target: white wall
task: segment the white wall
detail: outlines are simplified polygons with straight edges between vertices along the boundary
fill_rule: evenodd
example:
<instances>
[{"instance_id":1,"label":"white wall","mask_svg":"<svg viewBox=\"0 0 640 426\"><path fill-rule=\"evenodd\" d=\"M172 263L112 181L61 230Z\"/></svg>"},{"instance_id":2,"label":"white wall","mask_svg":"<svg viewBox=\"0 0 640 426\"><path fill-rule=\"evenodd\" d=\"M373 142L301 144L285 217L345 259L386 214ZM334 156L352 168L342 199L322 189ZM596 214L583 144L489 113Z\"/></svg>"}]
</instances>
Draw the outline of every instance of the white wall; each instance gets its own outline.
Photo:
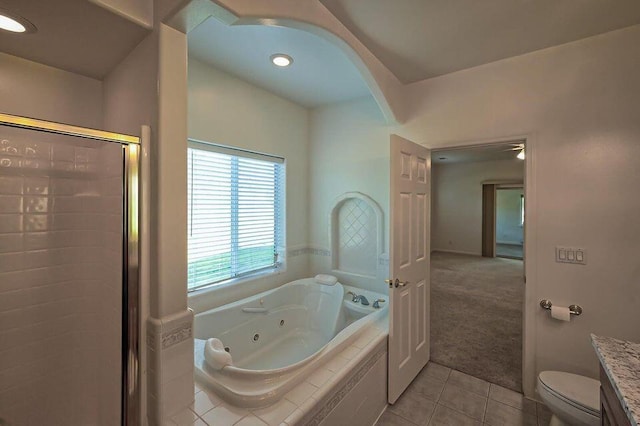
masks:
<instances>
[{"instance_id":1,"label":"white wall","mask_svg":"<svg viewBox=\"0 0 640 426\"><path fill-rule=\"evenodd\" d=\"M311 255L311 274L332 273L330 259L325 252L330 250L329 239L329 215L337 197L347 192L361 192L372 198L382 209L384 216L384 252L388 252L389 178L389 131L385 124L384 118L373 98L368 97L336 105L323 107L313 110L311 115L310 150L310 204L310 245L321 250ZM386 286L383 281L386 277L387 265L381 265L375 273L379 276L374 280L338 274L342 282L386 294Z\"/></svg>"},{"instance_id":2,"label":"white wall","mask_svg":"<svg viewBox=\"0 0 640 426\"><path fill-rule=\"evenodd\" d=\"M149 141L143 141L140 239L141 245L141 362L143 423L159 424L163 418L173 415L193 401L193 341L185 331L191 329L193 315L187 309L186 286L186 168L187 110L186 35L160 23L156 30L145 38L104 80L104 124L111 130L140 135L142 124L151 126ZM169 348L162 345L162 336L174 336L173 343Z\"/></svg>"},{"instance_id":3,"label":"white wall","mask_svg":"<svg viewBox=\"0 0 640 426\"><path fill-rule=\"evenodd\" d=\"M432 165L432 251L442 250L475 255L482 255L482 183L491 180L499 180L515 182L523 181L524 175L524 163L520 160L499 160L449 164L437 163Z\"/></svg>"},{"instance_id":4,"label":"white wall","mask_svg":"<svg viewBox=\"0 0 640 426\"><path fill-rule=\"evenodd\" d=\"M284 157L286 162L286 199L287 247L289 251L306 248L308 239L309 188L308 184L309 164L309 111L304 108L196 60L189 58L189 110L188 125L190 138L211 142ZM213 307L272 288L289 281L308 276L308 256L303 251L296 255L288 254L286 272L240 285L209 291L205 290L192 294L189 303L196 311Z\"/></svg>"},{"instance_id":5,"label":"white wall","mask_svg":"<svg viewBox=\"0 0 640 426\"><path fill-rule=\"evenodd\" d=\"M521 198L524 194L523 188L515 188L513 189L498 189L496 193L496 242L498 243L522 245L524 240L523 229L521 217Z\"/></svg>"},{"instance_id":6,"label":"white wall","mask_svg":"<svg viewBox=\"0 0 640 426\"><path fill-rule=\"evenodd\" d=\"M412 84L405 88L406 110L410 117L406 124L390 129L380 120L372 103L358 102L324 107L312 112L310 160L310 244L328 249L328 210L334 197L346 191L357 190L370 194L385 210L385 229L388 216L388 134L394 132L432 148L470 144L476 141L512 140L514 136L526 135L531 155L529 159L532 194L527 194L530 206L528 231L532 246L527 260L528 310L526 341L529 373L525 380L525 392L533 397L535 372L547 369L556 369L597 376L597 364L589 339L590 331L640 341L638 301L637 278L639 271L635 257L640 245L640 227L629 228L640 210L640 197L630 197L640 182L640 171L635 160L640 157L640 124L635 93L640 92L640 82L635 75L640 63L635 47L640 41L640 25L595 37ZM542 297L561 305L580 303L586 312L569 323L556 323L536 305ZM553 261L554 246L565 245L583 245L589 252L589 264L585 266L558 264ZM311 273L325 271L329 259L314 255L311 261Z\"/></svg>"},{"instance_id":7,"label":"white wall","mask_svg":"<svg viewBox=\"0 0 640 426\"><path fill-rule=\"evenodd\" d=\"M0 52L0 112L86 127L101 128L102 122L102 81L82 76Z\"/></svg>"},{"instance_id":8,"label":"white wall","mask_svg":"<svg viewBox=\"0 0 640 426\"><path fill-rule=\"evenodd\" d=\"M533 292L529 293L526 343L534 365L525 366L537 370L558 369L597 377L597 362L588 336L591 332L640 341L640 321L637 254L640 250L640 227L628 225L636 222L640 206L640 197L635 197L640 181L640 171L637 160L640 156L640 125L637 96L640 90L638 45L640 41L640 25L629 28L436 78L408 86L406 95L412 117L403 128L403 135L432 147L462 144L479 139L495 140L525 134L533 156L527 162L532 168L531 194L527 194L527 201L534 210L528 213L527 240L532 239L531 252L527 254L527 284ZM536 305L544 297L562 306L578 302L584 309L584 314L570 323L558 323ZM585 247L589 253L588 264L584 266L554 263L554 246L564 244ZM525 391L532 396L535 376L525 377Z\"/></svg>"},{"instance_id":9,"label":"white wall","mask_svg":"<svg viewBox=\"0 0 640 426\"><path fill-rule=\"evenodd\" d=\"M157 116L157 67L158 43L155 32L146 38L120 63L103 80L103 127L111 131L140 136L142 125L150 125L155 137ZM146 337L151 305L150 264L151 257L149 239L150 223L152 219L148 213L152 209L147 205L141 205L141 224L140 241L141 257L140 266L141 270L140 293L140 333L141 417L146 425L147 417L147 352ZM150 179L141 179L142 184L141 195L141 204L149 200ZM148 157L150 153L146 152L142 168L148 168L149 164ZM153 310L157 312L157 303ZM150 171L144 170L143 175ZM159 391L153 390L154 395ZM157 286L153 289L157 292Z\"/></svg>"},{"instance_id":10,"label":"white wall","mask_svg":"<svg viewBox=\"0 0 640 426\"><path fill-rule=\"evenodd\" d=\"M112 131L140 136L140 126L144 124L155 127L158 96L157 90L158 38L157 34L153 33L147 37L115 68L106 76L103 82L103 100L104 128Z\"/></svg>"}]
</instances>

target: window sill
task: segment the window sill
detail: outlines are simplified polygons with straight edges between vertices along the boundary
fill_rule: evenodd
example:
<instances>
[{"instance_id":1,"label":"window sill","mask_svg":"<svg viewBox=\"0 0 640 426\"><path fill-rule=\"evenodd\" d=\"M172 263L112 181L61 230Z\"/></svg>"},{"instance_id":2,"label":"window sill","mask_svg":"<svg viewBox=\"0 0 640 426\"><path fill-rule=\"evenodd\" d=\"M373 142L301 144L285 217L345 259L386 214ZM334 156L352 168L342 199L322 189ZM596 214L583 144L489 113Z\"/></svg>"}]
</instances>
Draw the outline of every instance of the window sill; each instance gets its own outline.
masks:
<instances>
[{"instance_id":1,"label":"window sill","mask_svg":"<svg viewBox=\"0 0 640 426\"><path fill-rule=\"evenodd\" d=\"M195 290L188 291L188 295L195 295L214 290L227 288L233 286L272 276L281 274L286 270L284 266L281 267L259 272L252 274L219 282L220 283L211 284Z\"/></svg>"},{"instance_id":2,"label":"window sill","mask_svg":"<svg viewBox=\"0 0 640 426\"><path fill-rule=\"evenodd\" d=\"M191 291L187 293L188 301L188 305L193 308L196 313L223 305L265 291L265 289L256 288L248 284L280 275L286 272L286 265L282 265L280 268L259 272L254 274L228 280L199 289Z\"/></svg>"}]
</instances>

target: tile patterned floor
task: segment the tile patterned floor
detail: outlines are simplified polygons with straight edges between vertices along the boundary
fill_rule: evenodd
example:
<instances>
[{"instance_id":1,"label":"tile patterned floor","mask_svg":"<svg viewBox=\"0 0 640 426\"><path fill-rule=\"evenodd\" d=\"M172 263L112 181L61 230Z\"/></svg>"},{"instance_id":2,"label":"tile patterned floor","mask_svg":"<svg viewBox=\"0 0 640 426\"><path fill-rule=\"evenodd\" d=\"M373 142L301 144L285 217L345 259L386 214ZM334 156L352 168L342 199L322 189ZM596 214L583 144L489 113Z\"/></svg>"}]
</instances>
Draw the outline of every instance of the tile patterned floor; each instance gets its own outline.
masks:
<instances>
[{"instance_id":1,"label":"tile patterned floor","mask_svg":"<svg viewBox=\"0 0 640 426\"><path fill-rule=\"evenodd\" d=\"M479 425L500 426L545 426L549 424L551 414L544 405L526 398L521 394L438 364L430 362L417 377L396 403L388 408L378 421L376 426L475 426Z\"/></svg>"}]
</instances>

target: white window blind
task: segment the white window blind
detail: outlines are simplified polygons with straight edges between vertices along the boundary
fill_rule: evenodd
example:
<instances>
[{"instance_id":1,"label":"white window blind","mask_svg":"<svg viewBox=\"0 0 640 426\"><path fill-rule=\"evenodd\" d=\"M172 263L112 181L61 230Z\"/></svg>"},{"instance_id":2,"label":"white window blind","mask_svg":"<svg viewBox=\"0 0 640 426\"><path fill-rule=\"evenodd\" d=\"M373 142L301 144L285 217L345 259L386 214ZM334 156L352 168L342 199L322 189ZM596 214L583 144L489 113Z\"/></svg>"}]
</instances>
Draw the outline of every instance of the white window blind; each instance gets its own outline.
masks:
<instances>
[{"instance_id":1,"label":"white window blind","mask_svg":"<svg viewBox=\"0 0 640 426\"><path fill-rule=\"evenodd\" d=\"M261 271L280 267L284 258L284 180L285 168L284 159L190 140L188 151L188 289L191 290Z\"/></svg>"}]
</instances>

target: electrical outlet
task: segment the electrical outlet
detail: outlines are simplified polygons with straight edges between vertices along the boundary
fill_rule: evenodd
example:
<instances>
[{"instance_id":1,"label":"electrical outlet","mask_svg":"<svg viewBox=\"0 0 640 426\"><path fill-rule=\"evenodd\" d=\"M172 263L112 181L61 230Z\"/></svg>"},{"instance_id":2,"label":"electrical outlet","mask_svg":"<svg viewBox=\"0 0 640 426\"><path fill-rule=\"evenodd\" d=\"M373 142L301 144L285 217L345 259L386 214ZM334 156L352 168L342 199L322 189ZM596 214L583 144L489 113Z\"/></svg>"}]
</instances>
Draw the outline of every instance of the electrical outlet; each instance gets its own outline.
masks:
<instances>
[{"instance_id":1,"label":"electrical outlet","mask_svg":"<svg viewBox=\"0 0 640 426\"><path fill-rule=\"evenodd\" d=\"M556 246L556 262L561 263L582 264L586 264L586 249L582 248L561 246Z\"/></svg>"}]
</instances>

